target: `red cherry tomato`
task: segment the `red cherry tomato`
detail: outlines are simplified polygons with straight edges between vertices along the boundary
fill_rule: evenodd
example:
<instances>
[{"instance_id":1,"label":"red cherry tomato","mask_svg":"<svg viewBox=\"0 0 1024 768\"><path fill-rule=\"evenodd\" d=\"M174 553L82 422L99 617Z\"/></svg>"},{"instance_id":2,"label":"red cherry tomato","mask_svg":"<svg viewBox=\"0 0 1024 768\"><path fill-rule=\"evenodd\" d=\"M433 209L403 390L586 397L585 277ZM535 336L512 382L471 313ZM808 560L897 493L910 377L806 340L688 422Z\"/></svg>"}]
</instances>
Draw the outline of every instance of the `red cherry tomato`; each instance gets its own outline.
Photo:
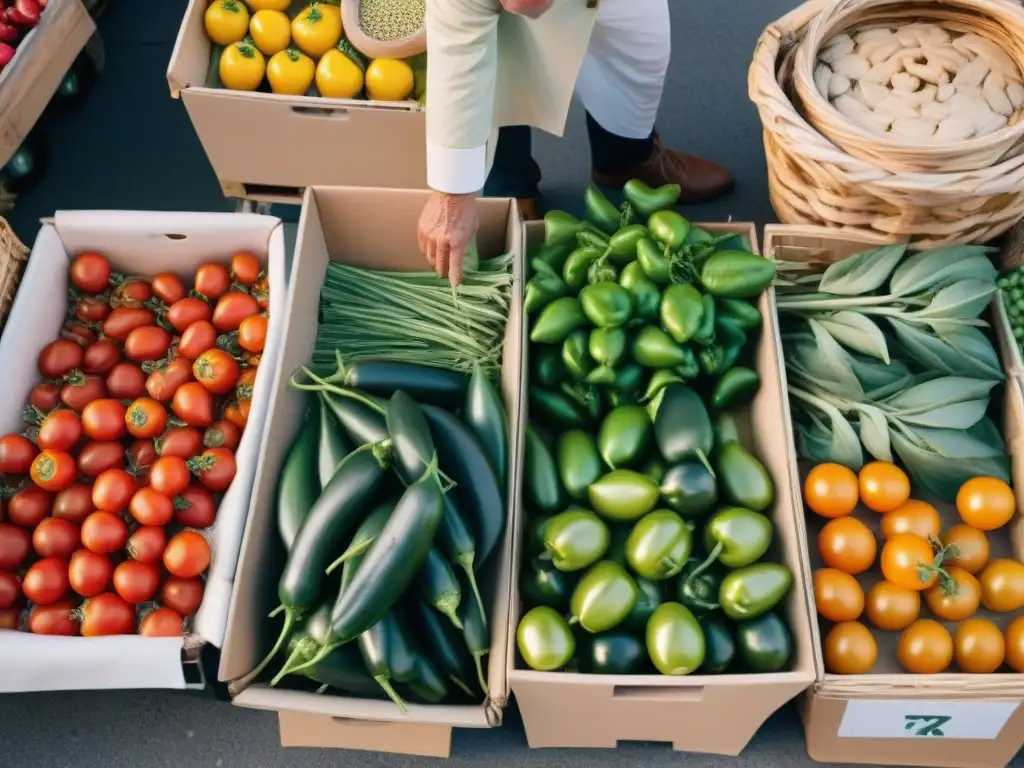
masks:
<instances>
[{"instance_id":1,"label":"red cherry tomato","mask_svg":"<svg viewBox=\"0 0 1024 768\"><path fill-rule=\"evenodd\" d=\"M33 460L30 472L30 477L35 484L45 490L55 492L63 490L71 485L74 481L77 473L77 469L74 459L68 454L63 452L44 450Z\"/></svg>"},{"instance_id":2,"label":"red cherry tomato","mask_svg":"<svg viewBox=\"0 0 1024 768\"><path fill-rule=\"evenodd\" d=\"M79 526L71 522L58 518L51 517L42 520L33 532L32 539L35 551L42 557L57 557L63 559L69 558L81 545L80 531Z\"/></svg>"},{"instance_id":3,"label":"red cherry tomato","mask_svg":"<svg viewBox=\"0 0 1024 768\"><path fill-rule=\"evenodd\" d=\"M128 280L119 285L113 292L111 300L115 305L135 307L133 306L140 306L149 300L152 296L150 285L146 282L139 280Z\"/></svg>"},{"instance_id":4,"label":"red cherry tomato","mask_svg":"<svg viewBox=\"0 0 1024 768\"><path fill-rule=\"evenodd\" d=\"M23 435L13 433L0 437L0 473L7 475L21 475L28 474L34 459L39 452L37 445Z\"/></svg>"},{"instance_id":5,"label":"red cherry tomato","mask_svg":"<svg viewBox=\"0 0 1024 768\"><path fill-rule=\"evenodd\" d=\"M118 342L125 342L134 329L154 325L156 316L150 310L139 307L116 307L104 322L102 329L104 335Z\"/></svg>"},{"instance_id":6,"label":"red cherry tomato","mask_svg":"<svg viewBox=\"0 0 1024 768\"><path fill-rule=\"evenodd\" d=\"M107 389L103 378L97 375L89 375L75 378L75 380L64 385L61 390L60 397L65 406L77 412L81 413L88 404L96 400L107 397Z\"/></svg>"},{"instance_id":7,"label":"red cherry tomato","mask_svg":"<svg viewBox=\"0 0 1024 768\"><path fill-rule=\"evenodd\" d=\"M176 456L162 456L153 464L150 474L150 480L151 486L154 490L167 496L172 497L182 492L188 485L191 478L189 468L185 460Z\"/></svg>"},{"instance_id":8,"label":"red cherry tomato","mask_svg":"<svg viewBox=\"0 0 1024 768\"><path fill-rule=\"evenodd\" d=\"M123 469L125 465L125 454L124 449L120 443L111 441L99 441L87 443L79 454L79 469L84 476L92 478L109 469Z\"/></svg>"},{"instance_id":9,"label":"red cherry tomato","mask_svg":"<svg viewBox=\"0 0 1024 768\"><path fill-rule=\"evenodd\" d=\"M127 545L127 551L130 558L144 563L160 563L167 543L167 534L162 526L144 525L136 529L129 538Z\"/></svg>"},{"instance_id":10,"label":"red cherry tomato","mask_svg":"<svg viewBox=\"0 0 1024 768\"><path fill-rule=\"evenodd\" d=\"M190 325L182 334L178 347L178 353L189 360L194 360L207 351L216 347L218 335L217 331L212 324L207 321L200 320Z\"/></svg>"},{"instance_id":11,"label":"red cherry tomato","mask_svg":"<svg viewBox=\"0 0 1024 768\"><path fill-rule=\"evenodd\" d=\"M103 292L108 287L111 275L111 267L106 258L97 252L84 252L73 260L70 266L70 276L73 283L77 288L86 293L95 295Z\"/></svg>"},{"instance_id":12,"label":"red cherry tomato","mask_svg":"<svg viewBox=\"0 0 1024 768\"><path fill-rule=\"evenodd\" d=\"M183 620L181 615L167 607L161 607L147 614L140 623L139 634L146 637L179 637L183 635Z\"/></svg>"},{"instance_id":13,"label":"red cherry tomato","mask_svg":"<svg viewBox=\"0 0 1024 768\"><path fill-rule=\"evenodd\" d=\"M242 431L237 424L224 419L214 423L205 432L203 438L203 445L208 448L225 448L235 451L241 441Z\"/></svg>"},{"instance_id":14,"label":"red cherry tomato","mask_svg":"<svg viewBox=\"0 0 1024 768\"><path fill-rule=\"evenodd\" d=\"M77 443L82 434L82 426L80 418L75 412L68 410L58 410L49 414L43 421L40 426L37 442L40 448L48 450L67 452Z\"/></svg>"},{"instance_id":15,"label":"red cherry tomato","mask_svg":"<svg viewBox=\"0 0 1024 768\"><path fill-rule=\"evenodd\" d=\"M172 575L168 577L161 590L160 601L184 617L191 617L198 609L202 600L204 589L203 581L199 578L184 578Z\"/></svg>"},{"instance_id":16,"label":"red cherry tomato","mask_svg":"<svg viewBox=\"0 0 1024 768\"><path fill-rule=\"evenodd\" d=\"M248 252L240 251L233 255L230 263L231 267L231 273L234 280L241 285L248 286L252 286L260 276L261 272L260 263L254 255Z\"/></svg>"},{"instance_id":17,"label":"red cherry tomato","mask_svg":"<svg viewBox=\"0 0 1024 768\"><path fill-rule=\"evenodd\" d=\"M91 494L92 490L91 486L83 483L75 483L57 494L52 503L52 516L56 518L80 525L93 510Z\"/></svg>"},{"instance_id":18,"label":"red cherry tomato","mask_svg":"<svg viewBox=\"0 0 1024 768\"><path fill-rule=\"evenodd\" d=\"M0 572L0 610L10 609L20 602L22 595L21 586L21 582L17 574L10 572Z\"/></svg>"},{"instance_id":19,"label":"red cherry tomato","mask_svg":"<svg viewBox=\"0 0 1024 768\"><path fill-rule=\"evenodd\" d=\"M170 497L160 493L152 487L138 489L130 501L129 510L133 518L145 526L161 526L170 522L174 515L174 504Z\"/></svg>"},{"instance_id":20,"label":"red cherry tomato","mask_svg":"<svg viewBox=\"0 0 1024 768\"><path fill-rule=\"evenodd\" d=\"M192 323L199 321L210 321L213 311L207 303L197 298L187 297L176 302L169 307L166 316L167 322L180 333L185 331Z\"/></svg>"},{"instance_id":21,"label":"red cherry tomato","mask_svg":"<svg viewBox=\"0 0 1024 768\"><path fill-rule=\"evenodd\" d=\"M244 319L260 313L260 306L252 296L238 291L230 291L219 298L213 313L212 323L217 329L224 333L237 330Z\"/></svg>"},{"instance_id":22,"label":"red cherry tomato","mask_svg":"<svg viewBox=\"0 0 1024 768\"><path fill-rule=\"evenodd\" d=\"M227 268L220 264L212 263L206 263L197 268L194 278L195 291L210 300L216 300L226 293L231 285L231 277Z\"/></svg>"},{"instance_id":23,"label":"red cherry tomato","mask_svg":"<svg viewBox=\"0 0 1024 768\"><path fill-rule=\"evenodd\" d=\"M136 604L150 600L156 594L160 581L160 570L158 566L136 560L127 560L116 566L113 575L113 583L115 591L128 603Z\"/></svg>"},{"instance_id":24,"label":"red cherry tomato","mask_svg":"<svg viewBox=\"0 0 1024 768\"><path fill-rule=\"evenodd\" d=\"M87 600L83 609L83 619L81 627L81 634L86 637L128 634L133 634L135 630L135 614L134 607L117 594L109 593L104 593Z\"/></svg>"},{"instance_id":25,"label":"red cherry tomato","mask_svg":"<svg viewBox=\"0 0 1024 768\"><path fill-rule=\"evenodd\" d=\"M167 413L163 406L155 400L150 398L137 398L128 408L125 414L125 422L128 432L136 438L155 438L162 434L167 424Z\"/></svg>"},{"instance_id":26,"label":"red cherry tomato","mask_svg":"<svg viewBox=\"0 0 1024 768\"><path fill-rule=\"evenodd\" d=\"M30 535L24 530L11 524L0 523L0 570L11 571L21 566L28 556L30 549Z\"/></svg>"},{"instance_id":27,"label":"red cherry tomato","mask_svg":"<svg viewBox=\"0 0 1024 768\"><path fill-rule=\"evenodd\" d=\"M109 554L123 549L127 541L129 534L127 525L122 518L112 513L103 511L96 511L89 515L83 523L81 529L81 536L84 547L97 554Z\"/></svg>"},{"instance_id":28,"label":"red cherry tomato","mask_svg":"<svg viewBox=\"0 0 1024 768\"><path fill-rule=\"evenodd\" d=\"M218 492L227 490L236 474L236 463L234 454L230 450L223 448L213 448L205 451L200 457L190 460L189 466L196 474L201 483L209 489Z\"/></svg>"},{"instance_id":29,"label":"red cherry tomato","mask_svg":"<svg viewBox=\"0 0 1024 768\"><path fill-rule=\"evenodd\" d=\"M171 336L167 331L156 325L135 328L129 335L125 343L125 353L128 358L136 362L153 361L158 360L166 356L169 347L171 343Z\"/></svg>"},{"instance_id":30,"label":"red cherry tomato","mask_svg":"<svg viewBox=\"0 0 1024 768\"><path fill-rule=\"evenodd\" d=\"M129 466L129 472L137 477L145 475L148 475L149 470L158 457L153 440L145 439L140 439L132 442L127 451Z\"/></svg>"},{"instance_id":31,"label":"red cherry tomato","mask_svg":"<svg viewBox=\"0 0 1024 768\"><path fill-rule=\"evenodd\" d=\"M170 402L179 388L192 380L191 361L185 357L176 357L165 365L156 367L150 374L146 382L146 389L152 399L162 402Z\"/></svg>"},{"instance_id":32,"label":"red cherry tomato","mask_svg":"<svg viewBox=\"0 0 1024 768\"><path fill-rule=\"evenodd\" d=\"M85 351L83 357L83 369L86 373L101 374L106 374L121 360L121 354L115 343L108 339L101 339L88 347Z\"/></svg>"},{"instance_id":33,"label":"red cherry tomato","mask_svg":"<svg viewBox=\"0 0 1024 768\"><path fill-rule=\"evenodd\" d=\"M113 564L107 556L87 549L80 549L72 554L68 569L70 586L79 595L86 598L95 596L106 590L110 583L113 572Z\"/></svg>"},{"instance_id":34,"label":"red cherry tomato","mask_svg":"<svg viewBox=\"0 0 1024 768\"><path fill-rule=\"evenodd\" d=\"M68 561L55 557L46 557L34 563L25 574L22 581L22 591L29 600L35 603L44 605L54 603L66 594L70 587L68 576Z\"/></svg>"},{"instance_id":35,"label":"red cherry tomato","mask_svg":"<svg viewBox=\"0 0 1024 768\"><path fill-rule=\"evenodd\" d=\"M212 493L202 485L192 483L178 495L174 499L174 516L177 522L185 527L202 529L211 527L215 521L217 510L217 505Z\"/></svg>"},{"instance_id":36,"label":"red cherry tomato","mask_svg":"<svg viewBox=\"0 0 1024 768\"><path fill-rule=\"evenodd\" d=\"M177 416L191 426L208 426L213 420L213 395L208 389L198 382L190 382L180 387L175 393L172 402L172 410Z\"/></svg>"},{"instance_id":37,"label":"red cherry tomato","mask_svg":"<svg viewBox=\"0 0 1024 768\"><path fill-rule=\"evenodd\" d=\"M172 273L162 273L155 276L151 282L152 293L162 302L168 306L184 298L186 293L185 288L180 278L176 275Z\"/></svg>"},{"instance_id":38,"label":"red cherry tomato","mask_svg":"<svg viewBox=\"0 0 1024 768\"><path fill-rule=\"evenodd\" d=\"M29 397L29 404L44 413L47 413L57 407L60 402L61 387L55 383L51 382L42 382L33 388Z\"/></svg>"},{"instance_id":39,"label":"red cherry tomato","mask_svg":"<svg viewBox=\"0 0 1024 768\"><path fill-rule=\"evenodd\" d=\"M126 410L119 400L111 398L104 398L90 403L82 410L82 424L85 434L93 440L104 441L110 441L120 439L126 432L125 416Z\"/></svg>"},{"instance_id":40,"label":"red cherry tomato","mask_svg":"<svg viewBox=\"0 0 1024 768\"><path fill-rule=\"evenodd\" d=\"M93 486L92 497L94 506L97 510L115 513L119 513L127 508L132 497L138 488L135 478L126 471L118 469L111 469L102 473L97 477Z\"/></svg>"},{"instance_id":41,"label":"red cherry tomato","mask_svg":"<svg viewBox=\"0 0 1024 768\"><path fill-rule=\"evenodd\" d=\"M80 623L76 610L78 606L76 601L72 599L62 599L48 605L37 605L33 607L28 620L28 630L35 634L57 636L78 636L80 631Z\"/></svg>"},{"instance_id":42,"label":"red cherry tomato","mask_svg":"<svg viewBox=\"0 0 1024 768\"><path fill-rule=\"evenodd\" d=\"M132 399L143 395L146 390L147 376L139 367L130 363L118 363L107 375L106 384L109 395L117 400Z\"/></svg>"},{"instance_id":43,"label":"red cherry tomato","mask_svg":"<svg viewBox=\"0 0 1024 768\"><path fill-rule=\"evenodd\" d=\"M9 501L7 513L9 522L27 529L33 529L50 514L54 506L55 495L34 485L28 484L14 495Z\"/></svg>"},{"instance_id":44,"label":"red cherry tomato","mask_svg":"<svg viewBox=\"0 0 1024 768\"><path fill-rule=\"evenodd\" d=\"M60 339L49 344L39 354L37 363L40 374L45 378L59 379L82 364L84 352L81 346L73 341L65 339Z\"/></svg>"},{"instance_id":45,"label":"red cherry tomato","mask_svg":"<svg viewBox=\"0 0 1024 768\"><path fill-rule=\"evenodd\" d=\"M169 430L156 441L157 452L162 456L175 456L186 459L200 454L203 450L204 436L196 429L192 427L176 427Z\"/></svg>"},{"instance_id":46,"label":"red cherry tomato","mask_svg":"<svg viewBox=\"0 0 1024 768\"><path fill-rule=\"evenodd\" d=\"M176 576L187 578L198 576L208 568L210 563L210 548L204 537L195 531L185 530L175 535L170 541L164 553L163 560L164 566L168 572Z\"/></svg>"}]
</instances>

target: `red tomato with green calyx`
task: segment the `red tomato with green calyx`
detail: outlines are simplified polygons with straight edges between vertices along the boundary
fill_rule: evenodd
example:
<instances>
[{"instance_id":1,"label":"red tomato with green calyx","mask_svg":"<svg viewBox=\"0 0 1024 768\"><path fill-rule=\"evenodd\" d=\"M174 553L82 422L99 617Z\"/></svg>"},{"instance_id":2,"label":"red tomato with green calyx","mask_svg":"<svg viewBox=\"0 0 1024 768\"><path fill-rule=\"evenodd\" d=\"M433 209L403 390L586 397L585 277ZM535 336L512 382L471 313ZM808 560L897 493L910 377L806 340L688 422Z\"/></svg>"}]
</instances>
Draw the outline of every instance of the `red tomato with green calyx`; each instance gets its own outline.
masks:
<instances>
[{"instance_id":1,"label":"red tomato with green calyx","mask_svg":"<svg viewBox=\"0 0 1024 768\"><path fill-rule=\"evenodd\" d=\"M236 463L234 454L230 450L223 448L214 448L206 450L201 456L189 461L189 467L196 475L202 484L212 491L225 491L230 485L236 473Z\"/></svg>"},{"instance_id":2,"label":"red tomato with green calyx","mask_svg":"<svg viewBox=\"0 0 1024 768\"><path fill-rule=\"evenodd\" d=\"M41 635L62 636L77 636L80 632L80 623L77 612L77 601L70 599L63 599L48 605L37 605L33 607L28 620L28 632Z\"/></svg>"},{"instance_id":3,"label":"red tomato with green calyx","mask_svg":"<svg viewBox=\"0 0 1024 768\"><path fill-rule=\"evenodd\" d=\"M104 593L87 600L83 609L83 619L81 627L81 634L85 637L134 634L135 630L135 608L117 594L109 593Z\"/></svg>"},{"instance_id":4,"label":"red tomato with green calyx","mask_svg":"<svg viewBox=\"0 0 1024 768\"><path fill-rule=\"evenodd\" d=\"M31 479L37 485L45 490L55 492L63 490L73 484L77 473L77 468L74 460L67 452L44 450L33 460L30 472Z\"/></svg>"}]
</instances>

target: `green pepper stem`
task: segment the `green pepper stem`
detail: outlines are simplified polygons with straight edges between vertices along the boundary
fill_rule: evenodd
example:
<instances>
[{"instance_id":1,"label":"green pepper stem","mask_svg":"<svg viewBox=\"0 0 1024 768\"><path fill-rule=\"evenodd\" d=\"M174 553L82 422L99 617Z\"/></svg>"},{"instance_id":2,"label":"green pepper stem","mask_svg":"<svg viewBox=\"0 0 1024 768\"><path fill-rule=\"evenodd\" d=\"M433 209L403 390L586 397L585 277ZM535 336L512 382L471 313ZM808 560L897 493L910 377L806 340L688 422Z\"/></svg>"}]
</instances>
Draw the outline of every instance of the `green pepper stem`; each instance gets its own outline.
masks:
<instances>
[{"instance_id":1,"label":"green pepper stem","mask_svg":"<svg viewBox=\"0 0 1024 768\"><path fill-rule=\"evenodd\" d=\"M253 684L271 661L277 654L292 631L299 616L294 608L281 605L272 612L271 617L283 610L285 618L281 631L273 647L266 657L249 673L231 682L232 689L240 693Z\"/></svg>"},{"instance_id":2,"label":"green pepper stem","mask_svg":"<svg viewBox=\"0 0 1024 768\"><path fill-rule=\"evenodd\" d=\"M377 537L373 536L367 540L358 544L349 546L346 550L339 558L329 565L325 572L326 574L330 574L339 567L351 558L362 554L369 549Z\"/></svg>"},{"instance_id":3,"label":"green pepper stem","mask_svg":"<svg viewBox=\"0 0 1024 768\"><path fill-rule=\"evenodd\" d=\"M484 675L482 663L482 657L488 653L488 651L484 651L482 652L473 652L473 657L479 683L484 694L488 694L488 688L486 679Z\"/></svg>"},{"instance_id":4,"label":"green pepper stem","mask_svg":"<svg viewBox=\"0 0 1024 768\"><path fill-rule=\"evenodd\" d=\"M399 708L403 712L408 712L407 707L404 701L398 693L393 688L387 676L382 675L373 677L388 696Z\"/></svg>"},{"instance_id":5,"label":"green pepper stem","mask_svg":"<svg viewBox=\"0 0 1024 768\"><path fill-rule=\"evenodd\" d=\"M291 376L290 385L295 388L306 391L327 392L355 400L372 409L380 415L385 415L386 411L376 403L359 393L351 390L338 387L318 376L310 368L302 366ZM296 377L299 371L303 372L319 386L315 386L297 382Z\"/></svg>"},{"instance_id":6,"label":"green pepper stem","mask_svg":"<svg viewBox=\"0 0 1024 768\"><path fill-rule=\"evenodd\" d=\"M475 602L484 621L486 624L486 613L473 568L475 556L475 551L460 555L456 558L456 562L465 572L473 594Z\"/></svg>"},{"instance_id":7,"label":"green pepper stem","mask_svg":"<svg viewBox=\"0 0 1024 768\"><path fill-rule=\"evenodd\" d=\"M719 540L715 546L704 561L690 573L685 582L683 587L688 586L710 568L718 559L724 549L724 544Z\"/></svg>"},{"instance_id":8,"label":"green pepper stem","mask_svg":"<svg viewBox=\"0 0 1024 768\"><path fill-rule=\"evenodd\" d=\"M707 456L703 451L699 450L697 453L697 458L704 466L712 477L713 479L717 479L717 476Z\"/></svg>"},{"instance_id":9,"label":"green pepper stem","mask_svg":"<svg viewBox=\"0 0 1024 768\"><path fill-rule=\"evenodd\" d=\"M450 673L449 678L452 683L461 690L468 696L472 698L475 697L473 693L467 685L454 675Z\"/></svg>"},{"instance_id":10,"label":"green pepper stem","mask_svg":"<svg viewBox=\"0 0 1024 768\"><path fill-rule=\"evenodd\" d=\"M329 688L330 686L326 684L325 684L321 686L314 692L317 694L322 694L326 692Z\"/></svg>"},{"instance_id":11,"label":"green pepper stem","mask_svg":"<svg viewBox=\"0 0 1024 768\"><path fill-rule=\"evenodd\" d=\"M458 631L463 631L463 625L457 614L457 608L462 599L454 599L450 597L448 598L443 598L435 607L442 615L448 618Z\"/></svg>"},{"instance_id":12,"label":"green pepper stem","mask_svg":"<svg viewBox=\"0 0 1024 768\"><path fill-rule=\"evenodd\" d=\"M345 643L341 642L335 642L321 647L317 653L310 659L300 665L292 667L291 665L296 654L293 653L277 675L272 680L270 684L272 688L281 682L287 675L295 674L312 667L326 659L329 654Z\"/></svg>"}]
</instances>

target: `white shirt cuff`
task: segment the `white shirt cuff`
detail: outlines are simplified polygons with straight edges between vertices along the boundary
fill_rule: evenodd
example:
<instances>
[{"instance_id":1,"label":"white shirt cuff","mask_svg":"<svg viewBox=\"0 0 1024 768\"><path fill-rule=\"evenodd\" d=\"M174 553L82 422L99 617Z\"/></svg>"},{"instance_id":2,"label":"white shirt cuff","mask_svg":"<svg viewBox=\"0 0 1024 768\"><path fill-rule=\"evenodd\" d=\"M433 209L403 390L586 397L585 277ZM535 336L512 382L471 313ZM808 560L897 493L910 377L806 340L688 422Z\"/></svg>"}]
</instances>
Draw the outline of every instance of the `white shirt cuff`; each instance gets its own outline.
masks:
<instances>
[{"instance_id":1,"label":"white shirt cuff","mask_svg":"<svg viewBox=\"0 0 1024 768\"><path fill-rule=\"evenodd\" d=\"M479 192L483 187L486 180L486 145L467 149L453 149L427 142L427 182L430 189L449 194L470 194Z\"/></svg>"}]
</instances>

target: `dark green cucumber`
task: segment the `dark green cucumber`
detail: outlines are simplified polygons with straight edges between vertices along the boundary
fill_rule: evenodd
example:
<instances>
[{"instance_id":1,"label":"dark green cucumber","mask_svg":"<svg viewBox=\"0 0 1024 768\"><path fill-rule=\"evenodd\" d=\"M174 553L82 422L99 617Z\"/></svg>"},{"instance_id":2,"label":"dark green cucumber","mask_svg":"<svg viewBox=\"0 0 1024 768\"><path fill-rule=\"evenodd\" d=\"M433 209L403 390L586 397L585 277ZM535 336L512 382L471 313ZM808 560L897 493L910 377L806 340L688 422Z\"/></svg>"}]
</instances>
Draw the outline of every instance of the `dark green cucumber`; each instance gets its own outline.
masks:
<instances>
[{"instance_id":1,"label":"dark green cucumber","mask_svg":"<svg viewBox=\"0 0 1024 768\"><path fill-rule=\"evenodd\" d=\"M325 392L321 393L323 401L333 413L352 442L358 446L379 442L388 439L388 433L383 413L377 411L369 405L353 398Z\"/></svg>"},{"instance_id":2,"label":"dark green cucumber","mask_svg":"<svg viewBox=\"0 0 1024 768\"><path fill-rule=\"evenodd\" d=\"M255 679L285 643L297 620L316 606L325 576L325 569L345 541L348 534L358 523L362 514L381 484L385 468L376 445L367 445L355 451L345 458L302 525L292 545L278 585L279 606L271 615L284 611L284 623L280 636L269 654L244 680Z\"/></svg>"},{"instance_id":3,"label":"dark green cucumber","mask_svg":"<svg viewBox=\"0 0 1024 768\"><path fill-rule=\"evenodd\" d=\"M394 466L399 475L406 484L411 484L423 475L425 469L435 461L436 451L429 427L421 407L405 392L400 390L393 394L388 404L386 414L386 425L390 436Z\"/></svg>"},{"instance_id":4,"label":"dark green cucumber","mask_svg":"<svg viewBox=\"0 0 1024 768\"><path fill-rule=\"evenodd\" d=\"M326 569L326 573L331 573L350 559L364 553L374 542L393 512L398 500L397 498L389 498L376 506L367 516L357 529L343 554Z\"/></svg>"},{"instance_id":5,"label":"dark green cucumber","mask_svg":"<svg viewBox=\"0 0 1024 768\"><path fill-rule=\"evenodd\" d=\"M478 682L482 691L486 694L488 690L487 681L482 661L483 657L489 653L489 639L487 629L487 618L476 603L471 603L467 601L461 608L459 615L463 625L463 639L475 666Z\"/></svg>"},{"instance_id":6,"label":"dark green cucumber","mask_svg":"<svg viewBox=\"0 0 1024 768\"><path fill-rule=\"evenodd\" d=\"M343 692L363 696L380 696L381 688L368 672L357 648L352 644L337 649L313 667L303 670L303 676ZM308 659L315 655L324 639L329 636L331 612L333 601L328 601L315 611L291 636L288 646L290 658Z\"/></svg>"},{"instance_id":7,"label":"dark green cucumber","mask_svg":"<svg viewBox=\"0 0 1024 768\"><path fill-rule=\"evenodd\" d=\"M377 395L389 397L398 390L406 392L417 402L434 404L448 408L456 408L462 404L469 382L466 374L446 369L410 363L386 361L362 361L345 367L344 385Z\"/></svg>"},{"instance_id":8,"label":"dark green cucumber","mask_svg":"<svg viewBox=\"0 0 1024 768\"><path fill-rule=\"evenodd\" d=\"M421 653L416 653L414 657L415 676L407 685L408 689L419 699L429 704L436 704L441 702L449 695L444 679L430 659Z\"/></svg>"},{"instance_id":9,"label":"dark green cucumber","mask_svg":"<svg viewBox=\"0 0 1024 768\"><path fill-rule=\"evenodd\" d=\"M462 410L461 417L479 441L495 472L501 487L505 486L508 462L508 427L504 408L499 394L490 381L479 364L476 364L470 380Z\"/></svg>"},{"instance_id":10,"label":"dark green cucumber","mask_svg":"<svg viewBox=\"0 0 1024 768\"><path fill-rule=\"evenodd\" d=\"M428 554L418 578L418 585L420 593L436 610L449 619L456 628L461 629L462 625L456 613L462 599L461 586L447 560L435 547Z\"/></svg>"},{"instance_id":11,"label":"dark green cucumber","mask_svg":"<svg viewBox=\"0 0 1024 768\"><path fill-rule=\"evenodd\" d=\"M339 427L331 410L324 401L326 395L321 393L319 399L319 419L320 427L317 460L318 475L321 488L326 486L340 463L353 449Z\"/></svg>"},{"instance_id":12,"label":"dark green cucumber","mask_svg":"<svg viewBox=\"0 0 1024 768\"><path fill-rule=\"evenodd\" d=\"M416 655L411 642L397 614L393 611L388 611L380 620L358 636L358 647L366 669L377 683L403 712L407 709L404 701L394 689L392 682L410 682L417 676Z\"/></svg>"},{"instance_id":13,"label":"dark green cucumber","mask_svg":"<svg viewBox=\"0 0 1024 768\"><path fill-rule=\"evenodd\" d=\"M445 493L443 516L437 532L436 543L441 552L451 563L460 567L466 575L472 589L475 600L482 604L475 578L475 538L465 521L465 517L459 510L457 501L453 492Z\"/></svg>"},{"instance_id":14,"label":"dark green cucumber","mask_svg":"<svg viewBox=\"0 0 1024 768\"><path fill-rule=\"evenodd\" d=\"M454 491L461 511L465 512L475 534L475 570L479 570L504 537L506 524L505 496L479 442L464 424L450 413L434 406L426 405L422 407L437 449L440 469L456 483Z\"/></svg>"},{"instance_id":15,"label":"dark green cucumber","mask_svg":"<svg viewBox=\"0 0 1024 768\"><path fill-rule=\"evenodd\" d=\"M563 511L566 502L553 452L532 427L527 427L524 453L523 486L530 507L543 515L551 515Z\"/></svg>"},{"instance_id":16,"label":"dark green cucumber","mask_svg":"<svg viewBox=\"0 0 1024 768\"><path fill-rule=\"evenodd\" d=\"M444 621L432 607L423 601L415 600L410 606L416 620L417 636L423 649L431 658L441 674L469 696L475 696L466 681L472 681L473 666L462 639L449 622Z\"/></svg>"},{"instance_id":17,"label":"dark green cucumber","mask_svg":"<svg viewBox=\"0 0 1024 768\"><path fill-rule=\"evenodd\" d=\"M277 519L280 536L286 550L290 548L302 524L315 504L321 489L317 472L318 419L307 413L306 419L289 451L279 476L277 491Z\"/></svg>"}]
</instances>

